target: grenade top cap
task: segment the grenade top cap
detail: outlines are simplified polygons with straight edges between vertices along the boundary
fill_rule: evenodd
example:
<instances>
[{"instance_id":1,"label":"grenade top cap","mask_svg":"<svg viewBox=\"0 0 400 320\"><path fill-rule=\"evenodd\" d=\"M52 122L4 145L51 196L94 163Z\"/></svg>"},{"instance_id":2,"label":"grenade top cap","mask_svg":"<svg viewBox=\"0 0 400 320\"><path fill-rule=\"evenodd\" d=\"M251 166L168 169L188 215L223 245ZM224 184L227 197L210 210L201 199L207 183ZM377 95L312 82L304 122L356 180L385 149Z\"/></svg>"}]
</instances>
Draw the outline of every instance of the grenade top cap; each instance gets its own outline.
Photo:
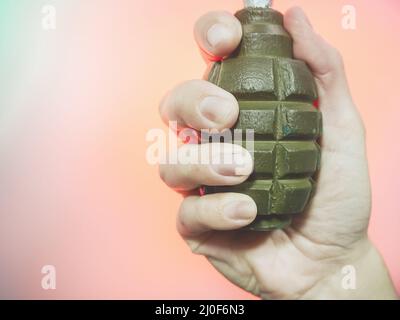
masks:
<instances>
[{"instance_id":1,"label":"grenade top cap","mask_svg":"<svg viewBox=\"0 0 400 320\"><path fill-rule=\"evenodd\" d=\"M244 3L245 7L260 8L267 8L271 6L272 4L272 0L244 0Z\"/></svg>"},{"instance_id":2,"label":"grenade top cap","mask_svg":"<svg viewBox=\"0 0 400 320\"><path fill-rule=\"evenodd\" d=\"M266 23L279 26L283 28L283 15L278 11L274 10L270 8L261 8L250 7L239 10L235 15L242 24L242 25L253 24Z\"/></svg>"}]
</instances>

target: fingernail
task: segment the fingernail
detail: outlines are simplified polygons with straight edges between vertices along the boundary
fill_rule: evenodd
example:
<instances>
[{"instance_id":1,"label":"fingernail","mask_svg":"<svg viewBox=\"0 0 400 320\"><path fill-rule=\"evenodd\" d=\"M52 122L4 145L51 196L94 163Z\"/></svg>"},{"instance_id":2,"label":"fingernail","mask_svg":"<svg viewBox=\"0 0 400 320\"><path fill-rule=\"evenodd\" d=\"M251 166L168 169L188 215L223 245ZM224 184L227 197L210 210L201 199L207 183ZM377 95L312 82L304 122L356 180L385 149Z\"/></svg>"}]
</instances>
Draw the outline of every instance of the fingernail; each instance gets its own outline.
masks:
<instances>
[{"instance_id":1,"label":"fingernail","mask_svg":"<svg viewBox=\"0 0 400 320\"><path fill-rule=\"evenodd\" d=\"M216 24L212 25L209 29L207 33L207 39L210 45L214 47L215 47L224 42L229 42L232 37L232 32L226 25L219 23Z\"/></svg>"},{"instance_id":2,"label":"fingernail","mask_svg":"<svg viewBox=\"0 0 400 320\"><path fill-rule=\"evenodd\" d=\"M230 152L220 153L215 156L213 156L212 161L211 168L220 175L225 176L247 176L251 174L253 170L253 160L251 156L248 152L243 151L238 153Z\"/></svg>"},{"instance_id":3,"label":"fingernail","mask_svg":"<svg viewBox=\"0 0 400 320\"><path fill-rule=\"evenodd\" d=\"M208 96L202 100L199 106L202 115L209 120L213 122L222 124L228 122L230 114L234 111L234 107L231 101L227 99L215 96Z\"/></svg>"},{"instance_id":4,"label":"fingernail","mask_svg":"<svg viewBox=\"0 0 400 320\"><path fill-rule=\"evenodd\" d=\"M257 208L254 202L246 201L237 201L227 204L224 208L224 213L227 218L234 220L244 220L248 221L249 220L254 219L257 213Z\"/></svg>"}]
</instances>

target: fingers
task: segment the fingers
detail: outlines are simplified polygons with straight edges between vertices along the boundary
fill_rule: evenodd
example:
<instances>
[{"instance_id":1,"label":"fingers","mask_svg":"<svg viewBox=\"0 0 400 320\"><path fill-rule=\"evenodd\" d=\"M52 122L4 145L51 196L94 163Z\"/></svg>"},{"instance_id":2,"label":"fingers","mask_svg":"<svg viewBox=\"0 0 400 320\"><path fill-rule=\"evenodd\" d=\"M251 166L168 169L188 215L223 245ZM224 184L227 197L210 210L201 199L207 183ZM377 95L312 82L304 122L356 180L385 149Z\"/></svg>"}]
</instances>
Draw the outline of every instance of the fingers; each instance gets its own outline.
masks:
<instances>
[{"instance_id":1,"label":"fingers","mask_svg":"<svg viewBox=\"0 0 400 320\"><path fill-rule=\"evenodd\" d=\"M338 138L338 131L347 130L349 136L362 136L363 130L362 122L357 110L352 100L345 73L343 61L339 52L314 31L308 19L301 8L296 7L289 9L285 15L284 22L285 27L292 36L294 43L294 54L297 59L305 61L308 64L316 79L318 87L319 99L320 108L324 116L325 138L329 139L329 147L334 149L341 148L340 142L343 144L343 139L335 139L335 134ZM339 130L330 130L330 128L341 129Z\"/></svg>"},{"instance_id":2,"label":"fingers","mask_svg":"<svg viewBox=\"0 0 400 320\"><path fill-rule=\"evenodd\" d=\"M257 212L257 208L255 202L247 195L236 193L220 193L200 197L198 196L190 196L184 199L180 208L177 221L177 226L178 230L183 237L195 236L211 230L235 230L243 227L249 224L255 219Z\"/></svg>"},{"instance_id":3,"label":"fingers","mask_svg":"<svg viewBox=\"0 0 400 320\"><path fill-rule=\"evenodd\" d=\"M239 109L238 103L234 96L224 90L209 82L201 80L192 80L184 83L178 86L169 93L163 100L160 105L160 112L161 116L166 123L169 121L177 121L179 126L184 127L190 127L198 130L203 129L223 129L232 127L237 120Z\"/></svg>"},{"instance_id":4,"label":"fingers","mask_svg":"<svg viewBox=\"0 0 400 320\"><path fill-rule=\"evenodd\" d=\"M235 185L244 182L253 171L253 161L249 152L245 149L238 145L217 143L210 144L187 144L180 147L178 154L178 163L160 165L160 175L163 181L170 187L178 191L190 191L202 185L214 186L223 185Z\"/></svg>"},{"instance_id":5,"label":"fingers","mask_svg":"<svg viewBox=\"0 0 400 320\"><path fill-rule=\"evenodd\" d=\"M200 18L195 24L194 31L195 39L199 46L202 53L206 60L214 61L219 60L233 52L240 43L242 36L242 28L240 23L234 16L227 12L221 11L217 11L208 13Z\"/></svg>"}]
</instances>

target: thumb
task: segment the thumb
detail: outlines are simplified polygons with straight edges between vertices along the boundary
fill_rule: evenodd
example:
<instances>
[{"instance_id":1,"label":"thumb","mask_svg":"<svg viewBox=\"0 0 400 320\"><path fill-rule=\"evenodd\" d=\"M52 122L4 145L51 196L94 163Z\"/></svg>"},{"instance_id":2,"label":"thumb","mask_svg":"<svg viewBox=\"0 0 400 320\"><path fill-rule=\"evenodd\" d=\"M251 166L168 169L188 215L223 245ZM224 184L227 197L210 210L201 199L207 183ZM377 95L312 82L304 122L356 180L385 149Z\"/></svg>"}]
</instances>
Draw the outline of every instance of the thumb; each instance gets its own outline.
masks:
<instances>
[{"instance_id":1,"label":"thumb","mask_svg":"<svg viewBox=\"0 0 400 320\"><path fill-rule=\"evenodd\" d=\"M339 52L314 31L308 19L301 8L295 7L288 10L285 15L284 22L285 27L291 35L293 39L294 53L295 58L306 62L310 68L316 80L318 88L320 110L323 114L324 118L324 143L331 149L339 149L345 146L342 138L337 139L341 135L351 136L357 138L363 139L364 133L364 128L358 112L352 100L345 73L343 61ZM354 142L353 139L348 140Z\"/></svg>"}]
</instances>

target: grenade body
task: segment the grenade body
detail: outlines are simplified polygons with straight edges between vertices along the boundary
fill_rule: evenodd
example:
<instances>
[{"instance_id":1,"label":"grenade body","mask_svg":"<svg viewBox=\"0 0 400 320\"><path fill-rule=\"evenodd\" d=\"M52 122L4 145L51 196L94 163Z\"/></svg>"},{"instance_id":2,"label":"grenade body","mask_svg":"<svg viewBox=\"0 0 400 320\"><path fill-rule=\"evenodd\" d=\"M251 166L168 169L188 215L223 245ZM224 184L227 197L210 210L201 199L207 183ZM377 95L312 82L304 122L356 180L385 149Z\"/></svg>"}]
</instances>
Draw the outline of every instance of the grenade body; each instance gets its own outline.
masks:
<instances>
[{"instance_id":1,"label":"grenade body","mask_svg":"<svg viewBox=\"0 0 400 320\"><path fill-rule=\"evenodd\" d=\"M236 186L203 187L204 194L223 192L235 192L247 194L255 200L258 212L255 220L247 229L257 231L266 231L289 226L294 216L304 211L314 192L315 186L314 177L320 166L320 148L317 142L322 133L322 115L312 104L317 98L317 91L313 77L305 62L293 59L292 39L283 27L283 16L275 10L259 8L246 8L236 13L236 16L242 24L243 30L242 42L234 53L228 58L220 62L215 63L208 76L208 80L233 94L239 102L240 111L238 121L233 129L254 130L254 172L246 182Z\"/></svg>"}]
</instances>

